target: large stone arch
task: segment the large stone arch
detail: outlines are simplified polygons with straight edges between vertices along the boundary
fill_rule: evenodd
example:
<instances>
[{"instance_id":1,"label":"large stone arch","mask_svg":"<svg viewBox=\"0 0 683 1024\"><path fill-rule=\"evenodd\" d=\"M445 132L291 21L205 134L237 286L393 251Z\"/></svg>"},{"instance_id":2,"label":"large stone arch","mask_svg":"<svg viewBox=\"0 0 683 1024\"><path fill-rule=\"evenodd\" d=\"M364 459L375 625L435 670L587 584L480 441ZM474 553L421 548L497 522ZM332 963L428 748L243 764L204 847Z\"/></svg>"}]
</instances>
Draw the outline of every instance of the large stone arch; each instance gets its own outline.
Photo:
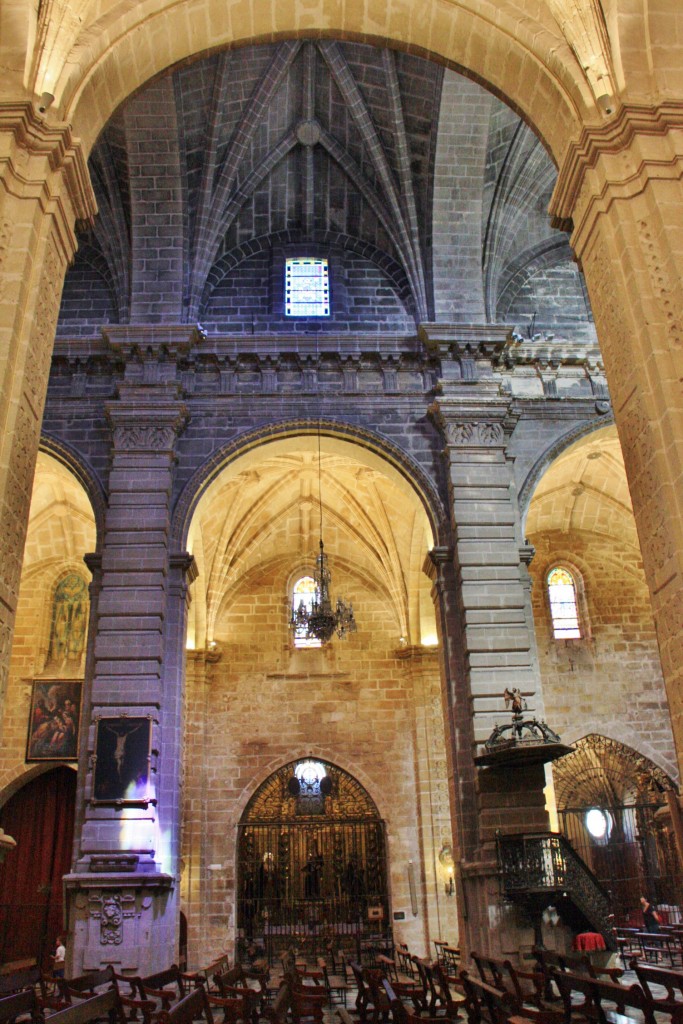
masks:
<instances>
[{"instance_id":1,"label":"large stone arch","mask_svg":"<svg viewBox=\"0 0 683 1024\"><path fill-rule=\"evenodd\" d=\"M519 492L519 506L523 529L533 495L542 477L556 459L567 449L577 442L584 439L608 426L612 426L614 422L613 415L609 413L599 420L593 420L575 425L561 435L540 454L528 472Z\"/></svg>"},{"instance_id":2,"label":"large stone arch","mask_svg":"<svg viewBox=\"0 0 683 1024\"><path fill-rule=\"evenodd\" d=\"M43 431L40 442L40 450L53 457L71 472L84 489L89 500L95 520L97 543L97 551L101 548L106 510L106 499L102 483L90 466L86 463L82 456L64 440L55 438Z\"/></svg>"},{"instance_id":3,"label":"large stone arch","mask_svg":"<svg viewBox=\"0 0 683 1024\"><path fill-rule=\"evenodd\" d=\"M285 441L301 436L308 438L317 436L333 438L355 447L360 458L365 453L369 458L380 461L392 472L396 472L415 493L424 508L430 524L436 546L447 543L449 526L448 513L434 483L407 453L391 442L377 434L346 423L324 419L320 420L283 421L244 434L218 450L198 468L185 486L176 503L173 513L172 538L177 549L184 548L193 513L201 497L208 487L227 466L257 448L274 441Z\"/></svg>"},{"instance_id":4,"label":"large stone arch","mask_svg":"<svg viewBox=\"0 0 683 1024\"><path fill-rule=\"evenodd\" d=\"M567 144L585 120L602 120L591 89L549 9L538 9L543 21L529 17L522 4L514 2L460 5L446 8L435 0L421 7L418 18L408 0L397 0L391 5L371 0L359 16L356 10L325 0L303 10L292 0L276 5L258 5L257 10L242 2L228 9L218 0L190 0L170 6L155 0L132 6L118 2L61 47L62 59L52 90L61 115L73 124L88 152L108 117L124 99L152 78L186 59L225 47L291 37L339 37L401 48L438 60L470 76L510 103L538 132L559 163Z\"/></svg>"}]
</instances>

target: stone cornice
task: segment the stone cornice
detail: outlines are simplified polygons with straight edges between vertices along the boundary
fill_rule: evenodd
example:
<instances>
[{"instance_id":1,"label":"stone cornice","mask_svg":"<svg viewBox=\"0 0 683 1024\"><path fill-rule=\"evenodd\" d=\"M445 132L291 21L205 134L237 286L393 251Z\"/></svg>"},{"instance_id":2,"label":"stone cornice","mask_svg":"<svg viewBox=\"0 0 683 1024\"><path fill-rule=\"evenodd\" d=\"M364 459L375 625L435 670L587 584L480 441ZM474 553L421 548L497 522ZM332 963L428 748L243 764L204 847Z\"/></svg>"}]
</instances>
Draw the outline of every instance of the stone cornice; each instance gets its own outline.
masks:
<instances>
[{"instance_id":1,"label":"stone cornice","mask_svg":"<svg viewBox=\"0 0 683 1024\"><path fill-rule=\"evenodd\" d=\"M449 354L457 358L468 352L477 356L489 358L503 346L510 333L510 326L500 324L476 324L436 323L426 322L419 325L418 336L427 349L442 354Z\"/></svg>"},{"instance_id":2,"label":"stone cornice","mask_svg":"<svg viewBox=\"0 0 683 1024\"><path fill-rule=\"evenodd\" d=\"M661 139L683 131L683 102L673 101L656 106L629 104L622 106L615 117L605 124L584 126L578 139L570 143L554 190L549 209L555 227L565 230L578 229L577 206L588 173L596 169L601 161L606 163L600 190L595 192L588 205L592 206L596 203L605 208L615 198L627 198L642 191L650 177L680 179L683 175L683 138L666 153L662 152ZM587 210L581 218L586 220ZM634 142L639 144L636 152Z\"/></svg>"},{"instance_id":3,"label":"stone cornice","mask_svg":"<svg viewBox=\"0 0 683 1024\"><path fill-rule=\"evenodd\" d=\"M126 359L137 358L157 360L164 353L176 358L187 354L206 337L199 325L193 324L178 325L174 324L138 325L128 325L109 325L102 328L102 335L110 350L122 354Z\"/></svg>"},{"instance_id":4,"label":"stone cornice","mask_svg":"<svg viewBox=\"0 0 683 1024\"><path fill-rule=\"evenodd\" d=\"M63 175L67 194L78 222L91 227L98 210L81 141L74 136L70 125L65 123L51 124L37 112L30 102L0 103L0 161L10 173L15 188L8 184L8 190L17 195L39 197L47 187L49 199L59 199L58 195L38 169L16 160L12 151L14 147L36 157L46 160L49 171ZM12 138L14 146L2 142L2 135Z\"/></svg>"}]
</instances>

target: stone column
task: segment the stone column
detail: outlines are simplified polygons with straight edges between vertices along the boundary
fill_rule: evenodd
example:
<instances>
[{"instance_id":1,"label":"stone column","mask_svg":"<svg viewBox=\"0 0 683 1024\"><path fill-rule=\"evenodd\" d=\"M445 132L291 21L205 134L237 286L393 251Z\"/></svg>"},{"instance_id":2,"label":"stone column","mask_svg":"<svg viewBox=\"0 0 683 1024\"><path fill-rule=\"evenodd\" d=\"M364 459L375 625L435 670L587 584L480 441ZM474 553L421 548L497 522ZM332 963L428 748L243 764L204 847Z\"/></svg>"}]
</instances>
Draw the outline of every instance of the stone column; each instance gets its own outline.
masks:
<instances>
[{"instance_id":1,"label":"stone column","mask_svg":"<svg viewBox=\"0 0 683 1024\"><path fill-rule=\"evenodd\" d=\"M506 717L502 696L505 688L520 688L530 710L541 717L540 680L520 554L519 514L507 443L516 422L509 397L492 379L457 379L450 373L441 383L441 392L431 412L443 435L448 472L454 549L451 569L441 558L443 583L454 571L458 608L450 595L440 616L460 619L446 626L458 649L445 651L451 674L449 718L453 746L454 820L459 838L458 849L464 931L460 944L472 948L506 951L520 937L515 914L507 921L500 910L495 843L496 832L530 832L547 830L543 791L545 780L542 766L510 769L476 768L473 761L478 747Z\"/></svg>"},{"instance_id":2,"label":"stone column","mask_svg":"<svg viewBox=\"0 0 683 1024\"><path fill-rule=\"evenodd\" d=\"M568 148L550 208L559 226L573 229L571 241L586 278L618 428L652 604L679 763L683 771L683 183L683 102L670 102L657 107L625 105L607 125L584 128L579 139Z\"/></svg>"},{"instance_id":3,"label":"stone column","mask_svg":"<svg viewBox=\"0 0 683 1024\"><path fill-rule=\"evenodd\" d=\"M112 434L111 462L99 598L97 604L86 758L81 763L85 794L75 870L65 881L70 895L71 969L75 974L111 962L121 969L144 975L168 965L177 957L179 849L182 747L183 658L188 586L195 568L191 557L169 551L170 507L176 440L188 417L176 381L176 360L191 345L193 328L109 328L107 338L127 364L118 399L106 406ZM148 748L149 766L142 764Z\"/></svg>"},{"instance_id":4,"label":"stone column","mask_svg":"<svg viewBox=\"0 0 683 1024\"><path fill-rule=\"evenodd\" d=\"M458 919L455 892L451 890L451 879L454 887L454 864L447 859L448 847L452 848L453 827L451 817L446 747L444 743L444 719L439 668L440 659L437 647L406 646L397 650L396 655L402 662L413 689L415 716L414 725L418 812L416 825L422 852L424 892L424 916L412 923L423 927L422 939L428 955L434 954L433 940L446 937L455 946L458 942ZM395 941L402 940L404 929L408 932L404 940L412 947L420 944L411 940L415 927L410 931L396 921L394 927ZM402 899L401 905L408 906L408 899Z\"/></svg>"},{"instance_id":5,"label":"stone column","mask_svg":"<svg viewBox=\"0 0 683 1024\"><path fill-rule=\"evenodd\" d=\"M53 343L65 271L76 250L75 221L92 221L96 208L83 151L67 125L50 125L29 103L0 103L0 701L5 690L30 501Z\"/></svg>"}]
</instances>

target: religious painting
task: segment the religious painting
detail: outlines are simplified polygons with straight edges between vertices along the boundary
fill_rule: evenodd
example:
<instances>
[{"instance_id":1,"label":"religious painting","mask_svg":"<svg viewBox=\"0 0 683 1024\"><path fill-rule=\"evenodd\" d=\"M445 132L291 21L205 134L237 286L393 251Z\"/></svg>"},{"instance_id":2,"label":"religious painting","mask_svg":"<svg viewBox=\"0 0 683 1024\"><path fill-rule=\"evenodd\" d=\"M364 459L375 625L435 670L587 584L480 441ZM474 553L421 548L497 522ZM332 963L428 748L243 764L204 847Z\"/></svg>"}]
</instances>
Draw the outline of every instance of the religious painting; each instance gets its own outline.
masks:
<instances>
[{"instance_id":1,"label":"religious painting","mask_svg":"<svg viewBox=\"0 0 683 1024\"><path fill-rule=\"evenodd\" d=\"M48 658L47 665L64 670L66 666L77 667L81 662L85 647L89 607L88 586L86 580L77 573L69 573L57 586L54 596ZM53 671L49 666L47 671Z\"/></svg>"},{"instance_id":2,"label":"religious painting","mask_svg":"<svg viewBox=\"0 0 683 1024\"><path fill-rule=\"evenodd\" d=\"M93 798L97 802L135 803L146 802L150 799L150 774L152 719L148 717L99 717L96 722L94 782Z\"/></svg>"},{"instance_id":3,"label":"religious painting","mask_svg":"<svg viewBox=\"0 0 683 1024\"><path fill-rule=\"evenodd\" d=\"M26 761L75 761L78 755L78 737L81 708L82 682L73 680L42 680L33 682L27 742Z\"/></svg>"}]
</instances>

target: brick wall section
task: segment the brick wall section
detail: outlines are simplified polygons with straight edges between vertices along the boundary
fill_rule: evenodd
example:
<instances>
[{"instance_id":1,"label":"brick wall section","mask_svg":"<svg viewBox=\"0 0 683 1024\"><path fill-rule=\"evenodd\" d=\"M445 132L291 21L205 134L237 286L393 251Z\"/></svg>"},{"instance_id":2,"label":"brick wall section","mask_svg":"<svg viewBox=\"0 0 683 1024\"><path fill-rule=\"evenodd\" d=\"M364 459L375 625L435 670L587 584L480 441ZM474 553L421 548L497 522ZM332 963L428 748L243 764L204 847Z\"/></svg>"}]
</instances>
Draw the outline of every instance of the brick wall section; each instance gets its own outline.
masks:
<instances>
[{"instance_id":1,"label":"brick wall section","mask_svg":"<svg viewBox=\"0 0 683 1024\"><path fill-rule=\"evenodd\" d=\"M236 857L236 825L250 796L272 771L294 758L310 755L328 759L353 775L367 788L387 826L391 909L406 911L406 921L395 923L395 937L428 954L427 922L439 919L446 934L456 934L455 901L446 897L433 858L451 829L447 798L439 801L446 788L443 724L438 706L439 728L434 732L434 702L440 703L440 681L434 656L415 661L396 650L395 624L374 592L354 581L363 629L343 642L335 641L326 650L291 651L287 625L288 608L282 598L280 577L263 574L242 587L217 621L216 638L223 652L218 662L207 664L203 654L191 655L188 677L186 739L188 780L185 798L183 895L190 925L191 947L206 953L220 951L233 936ZM415 863L420 914L412 916L407 876L408 860ZM349 586L342 573L334 577L341 593ZM430 793L439 806L430 806ZM221 866L208 872L208 864Z\"/></svg>"},{"instance_id":2,"label":"brick wall section","mask_svg":"<svg viewBox=\"0 0 683 1024\"><path fill-rule=\"evenodd\" d=\"M135 186L131 191L132 247L131 291L131 320L135 323L157 323L165 320L180 321L182 317L183 273L185 258L183 231L183 204L178 131L172 81L167 76L146 89L144 96L134 99L125 111L128 163L131 179Z\"/></svg>"},{"instance_id":3,"label":"brick wall section","mask_svg":"<svg viewBox=\"0 0 683 1024\"><path fill-rule=\"evenodd\" d=\"M507 284L499 299L498 314L502 321L524 328L530 323L529 316L530 311L536 311L535 331L555 332L565 337L569 329L573 338L584 337L588 339L595 338L595 331L592 321L592 315L576 264L567 261L557 262L551 257L541 256L518 272Z\"/></svg>"},{"instance_id":4,"label":"brick wall section","mask_svg":"<svg viewBox=\"0 0 683 1024\"><path fill-rule=\"evenodd\" d=\"M640 750L676 779L677 775L670 722L650 602L639 552L626 549L616 539L585 532L543 533L530 537L538 552L529 569L534 582L532 596L539 657L548 723L568 742L573 742L590 732L601 733ZM546 572L560 558L576 570L583 587L588 637L582 640L560 641L553 639L545 578Z\"/></svg>"},{"instance_id":5,"label":"brick wall section","mask_svg":"<svg viewBox=\"0 0 683 1024\"><path fill-rule=\"evenodd\" d=\"M216 286L202 312L202 323L209 325L209 332L250 333L254 330L295 334L303 332L314 333L360 331L364 333L394 331L398 333L410 333L414 328L414 321L403 306L391 282L374 263L353 254L336 251L329 254L331 310L330 316L303 320L285 316L283 310L284 257L278 254L272 258L267 254L252 257L226 275ZM305 252L304 245L299 247L301 254Z\"/></svg>"},{"instance_id":6,"label":"brick wall section","mask_svg":"<svg viewBox=\"0 0 683 1024\"><path fill-rule=\"evenodd\" d=\"M440 108L434 182L433 229L433 279L436 319L448 322L472 322L484 317L484 306L481 259L482 247L482 191L487 142L487 128L492 102L491 96L449 69L444 76Z\"/></svg>"},{"instance_id":7,"label":"brick wall section","mask_svg":"<svg viewBox=\"0 0 683 1024\"><path fill-rule=\"evenodd\" d=\"M97 332L102 324L117 322L118 318L115 299L109 286L106 263L98 268L79 251L72 266L66 275L60 308L58 333L67 333L71 336L91 336Z\"/></svg>"}]
</instances>

